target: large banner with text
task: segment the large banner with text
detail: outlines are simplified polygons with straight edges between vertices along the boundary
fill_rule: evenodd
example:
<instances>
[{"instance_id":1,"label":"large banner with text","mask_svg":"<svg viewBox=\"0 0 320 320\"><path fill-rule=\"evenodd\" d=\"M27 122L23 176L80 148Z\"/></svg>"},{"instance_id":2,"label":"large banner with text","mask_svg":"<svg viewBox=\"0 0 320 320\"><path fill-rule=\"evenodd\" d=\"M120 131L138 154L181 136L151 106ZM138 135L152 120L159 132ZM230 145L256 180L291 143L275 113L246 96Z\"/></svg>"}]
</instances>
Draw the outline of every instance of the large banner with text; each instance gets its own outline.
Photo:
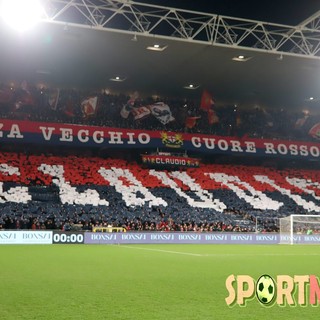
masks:
<instances>
[{"instance_id":1,"label":"large banner with text","mask_svg":"<svg viewBox=\"0 0 320 320\"><path fill-rule=\"evenodd\" d=\"M200 162L199 159L187 157L187 156L165 155L159 155L152 154L148 155L141 155L142 160L143 164L144 164L149 167L174 167L178 168L180 167L191 168L195 168L199 167Z\"/></svg>"},{"instance_id":2,"label":"large banner with text","mask_svg":"<svg viewBox=\"0 0 320 320\"><path fill-rule=\"evenodd\" d=\"M52 244L52 238L53 232L51 231L42 231L34 230L36 231L26 230L19 230L15 231L11 230L3 230L5 231L0 231L0 244Z\"/></svg>"},{"instance_id":3,"label":"large banner with text","mask_svg":"<svg viewBox=\"0 0 320 320\"><path fill-rule=\"evenodd\" d=\"M290 157L308 159L318 159L320 156L320 143L295 141L275 140L232 137L216 136L212 135L170 132L161 131L140 130L117 128L55 123L25 121L0 119L0 143L33 143L49 145L98 147L119 148L143 148L147 149L166 148L176 151L196 151L213 154L218 153L223 154L246 155Z\"/></svg>"},{"instance_id":4,"label":"large banner with text","mask_svg":"<svg viewBox=\"0 0 320 320\"><path fill-rule=\"evenodd\" d=\"M285 242L289 243L290 236L283 235L281 236L277 233L204 233L182 232L145 232L110 233L93 233L89 232L85 234L84 243L87 244L277 244ZM294 244L320 244L320 234L316 235L309 235L295 234L293 240Z\"/></svg>"},{"instance_id":5,"label":"large banner with text","mask_svg":"<svg viewBox=\"0 0 320 320\"><path fill-rule=\"evenodd\" d=\"M76 244L250 244L277 244L285 242L290 243L290 236L286 235L281 236L277 233L226 233L222 232L218 233L171 232L137 232L115 233L83 232L85 231L77 232L51 231L49 230L44 231L34 230L2 230L0 233L0 244ZM305 234L294 234L293 239L293 243L298 244L320 244L320 234L307 235Z\"/></svg>"}]
</instances>

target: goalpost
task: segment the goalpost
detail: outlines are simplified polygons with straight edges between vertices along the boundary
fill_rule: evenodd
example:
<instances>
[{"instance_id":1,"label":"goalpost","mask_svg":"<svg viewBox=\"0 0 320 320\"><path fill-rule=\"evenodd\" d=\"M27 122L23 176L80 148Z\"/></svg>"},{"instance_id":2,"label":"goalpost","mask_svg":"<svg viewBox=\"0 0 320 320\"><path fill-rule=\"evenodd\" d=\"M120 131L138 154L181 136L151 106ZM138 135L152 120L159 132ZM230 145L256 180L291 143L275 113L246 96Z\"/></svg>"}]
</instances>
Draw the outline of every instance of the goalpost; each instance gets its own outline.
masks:
<instances>
[{"instance_id":1,"label":"goalpost","mask_svg":"<svg viewBox=\"0 0 320 320\"><path fill-rule=\"evenodd\" d=\"M280 219L280 244L295 244L299 243L297 239L298 239L298 235L310 235L314 233L320 233L320 215L300 215L294 214Z\"/></svg>"}]
</instances>

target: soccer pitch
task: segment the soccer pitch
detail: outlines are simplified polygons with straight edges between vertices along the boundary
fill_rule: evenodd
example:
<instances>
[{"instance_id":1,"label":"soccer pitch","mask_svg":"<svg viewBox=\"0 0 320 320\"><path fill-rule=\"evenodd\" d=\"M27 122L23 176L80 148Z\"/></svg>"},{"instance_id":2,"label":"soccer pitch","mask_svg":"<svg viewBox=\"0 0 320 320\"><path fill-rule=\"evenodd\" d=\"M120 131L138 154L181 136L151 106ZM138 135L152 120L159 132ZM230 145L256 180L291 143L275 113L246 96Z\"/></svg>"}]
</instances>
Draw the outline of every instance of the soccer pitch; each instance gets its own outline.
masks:
<instances>
[{"instance_id":1,"label":"soccer pitch","mask_svg":"<svg viewBox=\"0 0 320 320\"><path fill-rule=\"evenodd\" d=\"M320 311L319 307L309 306L281 307L275 304L269 308L260 304L256 298L248 301L245 307L238 306L228 307L225 301L228 294L225 284L226 278L230 275L249 275L256 280L263 274L268 274L274 277L278 275L320 275L320 255L319 246L299 246L275 245L271 246L251 245L87 245L1 245L0 250L1 261L0 284L0 297L1 319L133 319L167 320L172 319L261 319L319 319Z\"/></svg>"}]
</instances>

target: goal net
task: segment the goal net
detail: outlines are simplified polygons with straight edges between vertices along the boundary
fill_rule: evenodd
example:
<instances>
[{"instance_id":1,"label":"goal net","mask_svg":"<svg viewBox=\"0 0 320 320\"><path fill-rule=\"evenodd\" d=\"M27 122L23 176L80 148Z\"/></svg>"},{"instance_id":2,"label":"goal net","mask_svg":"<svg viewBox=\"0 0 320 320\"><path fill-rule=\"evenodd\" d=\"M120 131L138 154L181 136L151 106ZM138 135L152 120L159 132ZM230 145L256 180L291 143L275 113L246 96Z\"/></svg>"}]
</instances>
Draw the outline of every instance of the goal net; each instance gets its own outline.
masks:
<instances>
[{"instance_id":1,"label":"goal net","mask_svg":"<svg viewBox=\"0 0 320 320\"><path fill-rule=\"evenodd\" d=\"M320 215L291 215L280 219L280 244L295 244L299 243L299 235L305 235L320 234Z\"/></svg>"}]
</instances>

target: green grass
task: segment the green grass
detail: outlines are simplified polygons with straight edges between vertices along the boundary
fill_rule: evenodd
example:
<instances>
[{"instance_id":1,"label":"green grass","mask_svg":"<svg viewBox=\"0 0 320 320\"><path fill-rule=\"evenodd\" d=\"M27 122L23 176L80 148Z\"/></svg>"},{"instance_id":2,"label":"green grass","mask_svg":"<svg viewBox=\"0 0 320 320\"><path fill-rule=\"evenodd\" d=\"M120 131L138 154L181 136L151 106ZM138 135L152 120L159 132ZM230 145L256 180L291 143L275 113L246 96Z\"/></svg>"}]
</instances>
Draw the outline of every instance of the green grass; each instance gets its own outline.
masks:
<instances>
[{"instance_id":1,"label":"green grass","mask_svg":"<svg viewBox=\"0 0 320 320\"><path fill-rule=\"evenodd\" d=\"M30 246L1 245L0 250L0 309L1 319L96 319L148 319L152 320L191 319L275 319L319 319L320 308L310 306L282 307L275 305L271 307L264 307L255 299L248 302L246 307L228 307L224 301L228 294L225 288L225 279L231 274L247 274L256 279L261 275L266 273L274 277L279 274L313 274L320 276L320 254L318 246L252 246L230 245L139 245L135 246L107 245L72 245Z\"/></svg>"}]
</instances>

